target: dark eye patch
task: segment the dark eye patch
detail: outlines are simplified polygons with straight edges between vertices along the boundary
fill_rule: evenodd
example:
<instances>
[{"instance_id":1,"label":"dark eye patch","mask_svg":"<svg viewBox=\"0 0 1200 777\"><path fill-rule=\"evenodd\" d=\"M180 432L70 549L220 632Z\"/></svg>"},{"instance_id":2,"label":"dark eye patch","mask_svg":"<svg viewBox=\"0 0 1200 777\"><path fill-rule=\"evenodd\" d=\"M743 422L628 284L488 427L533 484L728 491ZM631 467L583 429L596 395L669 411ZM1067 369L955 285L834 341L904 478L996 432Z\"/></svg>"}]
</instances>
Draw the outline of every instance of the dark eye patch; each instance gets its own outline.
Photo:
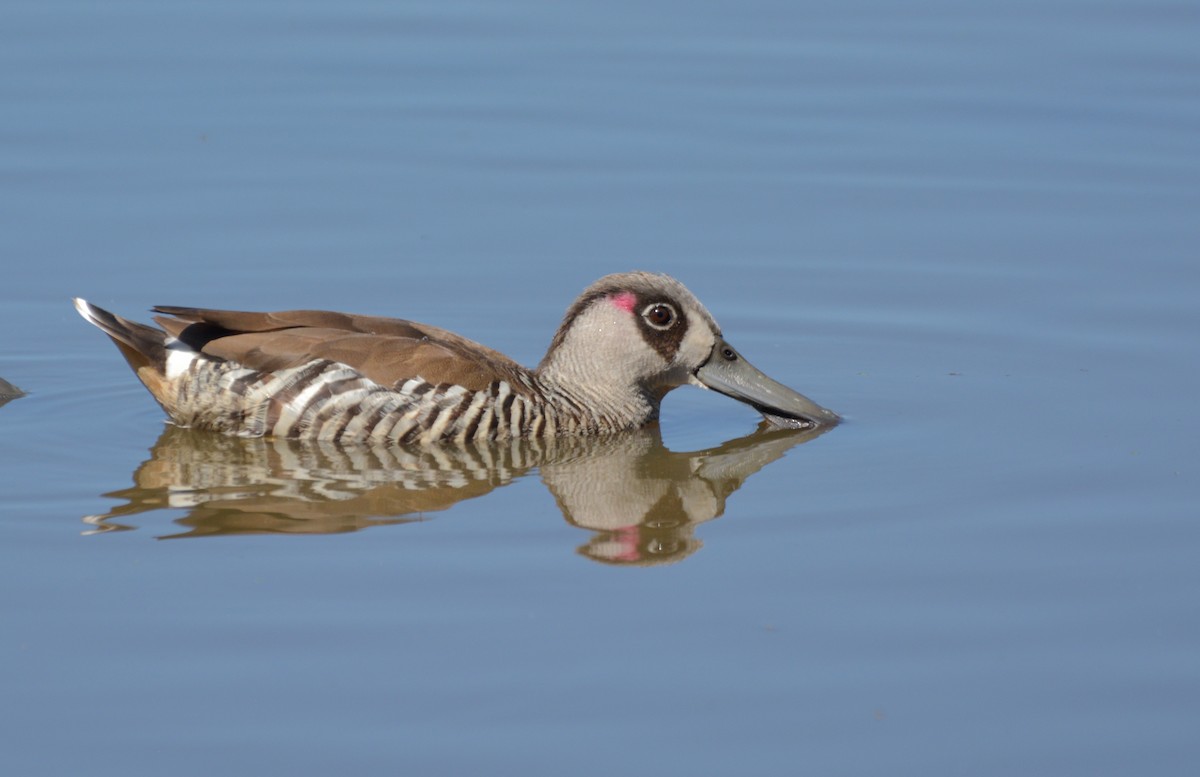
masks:
<instances>
[{"instance_id":1,"label":"dark eye patch","mask_svg":"<svg viewBox=\"0 0 1200 777\"><path fill-rule=\"evenodd\" d=\"M674 360L687 331L687 319L679 313L677 307L672 303L661 300L649 300L641 309L641 314L638 318L643 339L668 363Z\"/></svg>"}]
</instances>

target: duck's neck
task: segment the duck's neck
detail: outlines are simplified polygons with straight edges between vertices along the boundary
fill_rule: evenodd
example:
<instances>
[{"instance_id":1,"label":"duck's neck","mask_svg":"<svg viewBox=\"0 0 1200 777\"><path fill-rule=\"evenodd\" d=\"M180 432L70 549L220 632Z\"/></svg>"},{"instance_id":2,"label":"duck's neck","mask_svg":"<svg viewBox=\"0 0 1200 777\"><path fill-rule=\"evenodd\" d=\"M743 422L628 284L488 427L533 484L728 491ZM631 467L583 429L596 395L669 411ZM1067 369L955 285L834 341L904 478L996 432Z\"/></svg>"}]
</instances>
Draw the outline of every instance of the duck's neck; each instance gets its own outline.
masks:
<instances>
[{"instance_id":1,"label":"duck's neck","mask_svg":"<svg viewBox=\"0 0 1200 777\"><path fill-rule=\"evenodd\" d=\"M660 398L630 383L625 383L578 369L579 365L561 364L557 360L542 364L533 374L544 401L547 412L553 415L560 431L570 433L601 433L621 431L640 427L658 417Z\"/></svg>"}]
</instances>

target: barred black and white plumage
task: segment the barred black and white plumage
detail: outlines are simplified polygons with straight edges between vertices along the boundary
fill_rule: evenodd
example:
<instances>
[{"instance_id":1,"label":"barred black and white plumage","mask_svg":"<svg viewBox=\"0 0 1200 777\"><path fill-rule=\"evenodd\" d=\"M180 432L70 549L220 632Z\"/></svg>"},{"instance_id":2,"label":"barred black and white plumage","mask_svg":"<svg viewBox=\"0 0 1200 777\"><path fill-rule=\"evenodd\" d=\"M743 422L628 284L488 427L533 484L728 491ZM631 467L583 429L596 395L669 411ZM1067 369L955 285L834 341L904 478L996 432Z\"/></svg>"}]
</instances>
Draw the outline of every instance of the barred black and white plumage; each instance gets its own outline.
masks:
<instances>
[{"instance_id":1,"label":"barred black and white plumage","mask_svg":"<svg viewBox=\"0 0 1200 777\"><path fill-rule=\"evenodd\" d=\"M684 382L711 388L751 404L769 416L798 426L835 423L837 416L752 368L724 340L711 314L677 281L665 275L626 273L606 277L589 287L569 309L540 366L531 370L490 349L442 329L409 321L317 311L258 313L175 307L155 307L160 329L124 319L77 298L80 314L111 337L147 388L176 424L250 437L268 436L339 441L427 444L610 433L635 428L657 418L661 397Z\"/></svg>"},{"instance_id":2,"label":"barred black and white plumage","mask_svg":"<svg viewBox=\"0 0 1200 777\"><path fill-rule=\"evenodd\" d=\"M178 397L173 416L180 425L215 429L244 436L262 436L384 443L428 443L439 440L462 442L540 436L550 424L550 434L556 424L554 408L549 404L536 405L529 398L514 393L508 381L495 381L481 391L471 391L459 385L434 385L417 376L393 388L382 386L341 363L318 358L301 366L269 373L257 372L227 362L214 364L204 359L195 359L178 378Z\"/></svg>"}]
</instances>

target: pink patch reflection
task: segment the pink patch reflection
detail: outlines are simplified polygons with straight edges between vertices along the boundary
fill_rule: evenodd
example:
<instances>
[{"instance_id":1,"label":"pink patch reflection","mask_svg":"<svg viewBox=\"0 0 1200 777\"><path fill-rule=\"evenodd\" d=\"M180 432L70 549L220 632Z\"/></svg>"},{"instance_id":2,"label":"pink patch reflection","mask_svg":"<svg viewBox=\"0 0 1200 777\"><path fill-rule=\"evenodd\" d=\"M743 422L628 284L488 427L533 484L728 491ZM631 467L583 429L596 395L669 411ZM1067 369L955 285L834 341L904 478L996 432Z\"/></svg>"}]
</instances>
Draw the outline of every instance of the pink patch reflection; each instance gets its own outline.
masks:
<instances>
[{"instance_id":1,"label":"pink patch reflection","mask_svg":"<svg viewBox=\"0 0 1200 777\"><path fill-rule=\"evenodd\" d=\"M612 556L613 560L625 562L633 562L640 561L642 557L639 547L641 537L637 525L619 528L615 531L613 538L623 550Z\"/></svg>"}]
</instances>

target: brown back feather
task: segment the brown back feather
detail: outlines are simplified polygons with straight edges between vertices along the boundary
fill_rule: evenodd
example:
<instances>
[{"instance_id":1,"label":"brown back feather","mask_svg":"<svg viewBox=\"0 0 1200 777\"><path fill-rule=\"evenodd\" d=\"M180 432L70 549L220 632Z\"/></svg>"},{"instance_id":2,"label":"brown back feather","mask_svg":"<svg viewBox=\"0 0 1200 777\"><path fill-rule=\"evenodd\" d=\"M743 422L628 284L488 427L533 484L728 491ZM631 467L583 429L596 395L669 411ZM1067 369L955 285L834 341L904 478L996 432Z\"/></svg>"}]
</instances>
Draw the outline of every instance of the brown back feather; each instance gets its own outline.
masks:
<instances>
[{"instance_id":1,"label":"brown back feather","mask_svg":"<svg viewBox=\"0 0 1200 777\"><path fill-rule=\"evenodd\" d=\"M406 320L309 310L262 313L161 306L153 308L164 315L155 319L167 332L207 355L237 362L251 369L268 371L298 366L319 357L350 366L381 385L396 386L418 376L434 384L449 383L479 392L498 380L509 381L514 391L523 392L523 378L529 371L502 354L446 330Z\"/></svg>"}]
</instances>

